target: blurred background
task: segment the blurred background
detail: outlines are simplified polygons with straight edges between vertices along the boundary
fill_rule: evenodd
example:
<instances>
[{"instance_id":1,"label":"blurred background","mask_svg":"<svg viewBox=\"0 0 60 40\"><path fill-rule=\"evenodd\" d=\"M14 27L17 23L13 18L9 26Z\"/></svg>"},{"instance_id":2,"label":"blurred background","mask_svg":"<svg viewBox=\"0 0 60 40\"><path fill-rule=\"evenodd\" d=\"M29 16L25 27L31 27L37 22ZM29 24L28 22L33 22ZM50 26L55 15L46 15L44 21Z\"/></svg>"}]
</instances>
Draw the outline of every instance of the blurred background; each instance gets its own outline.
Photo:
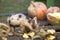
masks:
<instances>
[{"instance_id":1,"label":"blurred background","mask_svg":"<svg viewBox=\"0 0 60 40\"><path fill-rule=\"evenodd\" d=\"M48 7L52 6L56 6L60 7L60 0L0 0L0 22L5 22L8 15L9 16L12 12L12 14L18 12L20 12L24 10L27 10L28 6L29 6L31 1L39 1L45 3Z\"/></svg>"},{"instance_id":2,"label":"blurred background","mask_svg":"<svg viewBox=\"0 0 60 40\"><path fill-rule=\"evenodd\" d=\"M0 13L3 12L3 13L8 12L19 12L28 8L29 5L31 0L0 0ZM60 0L32 0L35 1L40 1L45 3L48 7L52 6L56 5L54 6L59 6L60 8L59 4L60 6L59 2L60 4Z\"/></svg>"}]
</instances>

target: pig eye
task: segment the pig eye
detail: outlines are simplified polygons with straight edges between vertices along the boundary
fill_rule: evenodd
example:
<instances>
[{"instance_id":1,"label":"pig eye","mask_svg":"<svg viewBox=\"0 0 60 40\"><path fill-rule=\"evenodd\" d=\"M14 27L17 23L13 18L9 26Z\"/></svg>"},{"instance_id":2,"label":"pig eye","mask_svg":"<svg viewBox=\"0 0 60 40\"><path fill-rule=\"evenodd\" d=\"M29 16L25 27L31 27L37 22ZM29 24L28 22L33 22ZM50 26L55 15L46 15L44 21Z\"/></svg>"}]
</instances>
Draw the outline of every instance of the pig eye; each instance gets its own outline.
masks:
<instances>
[{"instance_id":1,"label":"pig eye","mask_svg":"<svg viewBox=\"0 0 60 40\"><path fill-rule=\"evenodd\" d=\"M23 15L19 15L19 18L23 17L21 16Z\"/></svg>"}]
</instances>

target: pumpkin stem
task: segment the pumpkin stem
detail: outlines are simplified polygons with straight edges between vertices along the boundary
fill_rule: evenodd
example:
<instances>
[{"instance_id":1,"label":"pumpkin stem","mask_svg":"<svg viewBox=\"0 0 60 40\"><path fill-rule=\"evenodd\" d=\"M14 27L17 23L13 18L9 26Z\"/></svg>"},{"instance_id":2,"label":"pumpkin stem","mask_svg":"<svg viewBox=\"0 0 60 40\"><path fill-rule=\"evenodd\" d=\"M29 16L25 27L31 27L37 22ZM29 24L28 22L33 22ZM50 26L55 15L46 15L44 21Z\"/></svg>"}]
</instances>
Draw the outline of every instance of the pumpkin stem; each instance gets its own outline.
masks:
<instances>
[{"instance_id":1,"label":"pumpkin stem","mask_svg":"<svg viewBox=\"0 0 60 40\"><path fill-rule=\"evenodd\" d=\"M33 6L36 13L37 13L36 5L35 5L33 1L31 1L31 3Z\"/></svg>"},{"instance_id":2,"label":"pumpkin stem","mask_svg":"<svg viewBox=\"0 0 60 40\"><path fill-rule=\"evenodd\" d=\"M31 1L31 4L34 6L32 7L36 7L33 1Z\"/></svg>"}]
</instances>

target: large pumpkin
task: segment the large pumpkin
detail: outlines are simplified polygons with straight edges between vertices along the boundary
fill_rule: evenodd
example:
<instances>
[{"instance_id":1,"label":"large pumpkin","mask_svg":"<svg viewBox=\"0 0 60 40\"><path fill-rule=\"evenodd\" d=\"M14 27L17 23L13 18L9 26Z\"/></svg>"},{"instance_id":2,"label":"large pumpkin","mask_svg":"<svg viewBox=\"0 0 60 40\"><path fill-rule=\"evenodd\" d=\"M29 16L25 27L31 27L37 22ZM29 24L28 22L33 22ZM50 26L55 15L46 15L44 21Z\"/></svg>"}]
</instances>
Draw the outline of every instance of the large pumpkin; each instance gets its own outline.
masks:
<instances>
[{"instance_id":1,"label":"large pumpkin","mask_svg":"<svg viewBox=\"0 0 60 40\"><path fill-rule=\"evenodd\" d=\"M28 14L33 17L36 16L38 19L43 20L45 17L47 10L47 8L45 4L41 2L33 2L33 0L28 8Z\"/></svg>"},{"instance_id":2,"label":"large pumpkin","mask_svg":"<svg viewBox=\"0 0 60 40\"><path fill-rule=\"evenodd\" d=\"M59 7L50 7L49 9L48 7L47 13L51 13L58 12L60 11Z\"/></svg>"}]
</instances>

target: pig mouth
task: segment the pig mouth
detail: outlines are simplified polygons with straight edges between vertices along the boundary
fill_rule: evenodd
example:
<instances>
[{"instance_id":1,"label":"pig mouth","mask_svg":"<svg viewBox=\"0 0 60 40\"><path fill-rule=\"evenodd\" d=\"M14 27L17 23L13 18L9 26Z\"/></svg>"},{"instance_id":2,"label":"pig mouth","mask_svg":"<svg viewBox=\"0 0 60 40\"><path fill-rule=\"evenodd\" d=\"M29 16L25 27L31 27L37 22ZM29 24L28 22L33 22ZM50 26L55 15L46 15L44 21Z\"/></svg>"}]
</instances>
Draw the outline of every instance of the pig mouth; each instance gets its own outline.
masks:
<instances>
[{"instance_id":1,"label":"pig mouth","mask_svg":"<svg viewBox=\"0 0 60 40\"><path fill-rule=\"evenodd\" d=\"M49 19L47 20L54 20L55 17L54 17L50 15L49 14L47 18Z\"/></svg>"}]
</instances>

